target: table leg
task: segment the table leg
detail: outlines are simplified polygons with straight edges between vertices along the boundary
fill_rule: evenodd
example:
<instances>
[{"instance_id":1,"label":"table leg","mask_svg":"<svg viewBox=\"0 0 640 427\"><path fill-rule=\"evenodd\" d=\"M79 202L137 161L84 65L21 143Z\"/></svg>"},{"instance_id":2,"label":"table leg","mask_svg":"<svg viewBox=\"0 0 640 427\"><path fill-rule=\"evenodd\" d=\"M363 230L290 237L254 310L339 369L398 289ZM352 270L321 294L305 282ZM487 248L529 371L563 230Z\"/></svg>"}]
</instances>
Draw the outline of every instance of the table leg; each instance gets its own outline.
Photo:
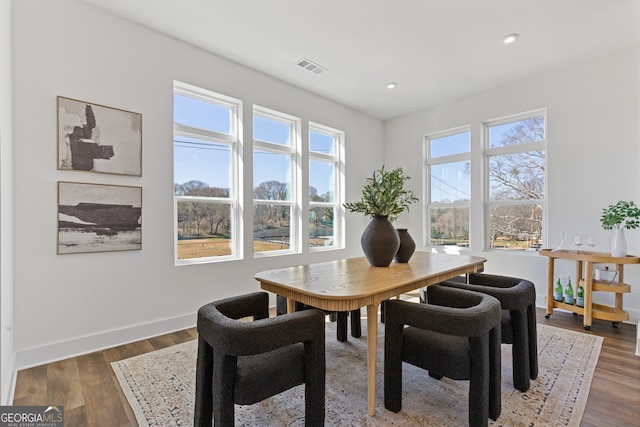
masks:
<instances>
[{"instance_id":1,"label":"table leg","mask_svg":"<svg viewBox=\"0 0 640 427\"><path fill-rule=\"evenodd\" d=\"M615 293L615 308L622 310L623 308L623 293ZM623 266L622 264L619 264L615 266L618 273L618 283L624 283Z\"/></svg>"},{"instance_id":2,"label":"table leg","mask_svg":"<svg viewBox=\"0 0 640 427\"><path fill-rule=\"evenodd\" d=\"M549 257L548 262L548 268L547 291L547 298L546 316L547 320L553 312L554 308L554 301L553 297L554 287L554 258Z\"/></svg>"},{"instance_id":3,"label":"table leg","mask_svg":"<svg viewBox=\"0 0 640 427\"><path fill-rule=\"evenodd\" d=\"M295 300L291 299L292 298L287 298L287 313L292 313L296 311L295 308Z\"/></svg>"},{"instance_id":4,"label":"table leg","mask_svg":"<svg viewBox=\"0 0 640 427\"><path fill-rule=\"evenodd\" d=\"M583 278L583 261L579 260L577 261L576 262L576 270L575 281L574 286L575 284L575 289L577 289L577 286ZM587 266L592 263L588 262L587 261Z\"/></svg>"},{"instance_id":5,"label":"table leg","mask_svg":"<svg viewBox=\"0 0 640 427\"><path fill-rule=\"evenodd\" d=\"M367 356L368 378L368 409L369 415L374 416L375 412L376 377L377 349L377 332L378 322L377 315L378 307L376 303L371 305L367 305L367 345L368 349Z\"/></svg>"},{"instance_id":6,"label":"table leg","mask_svg":"<svg viewBox=\"0 0 640 427\"><path fill-rule=\"evenodd\" d=\"M586 270L584 280L584 305L583 324L584 328L588 330L591 328L592 320L592 296L593 284L592 280L593 274L593 263L587 260L586 266ZM582 264L581 260L579 263Z\"/></svg>"}]
</instances>

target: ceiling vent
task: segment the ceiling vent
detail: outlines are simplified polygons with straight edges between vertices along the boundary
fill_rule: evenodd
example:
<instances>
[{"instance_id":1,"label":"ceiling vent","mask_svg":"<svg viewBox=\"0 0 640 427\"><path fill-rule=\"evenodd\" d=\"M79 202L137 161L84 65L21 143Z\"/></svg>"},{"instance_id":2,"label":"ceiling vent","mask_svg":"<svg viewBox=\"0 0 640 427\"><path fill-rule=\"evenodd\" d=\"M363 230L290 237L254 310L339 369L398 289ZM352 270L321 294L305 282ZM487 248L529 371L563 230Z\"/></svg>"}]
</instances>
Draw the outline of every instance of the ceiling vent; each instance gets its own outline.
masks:
<instances>
[{"instance_id":1,"label":"ceiling vent","mask_svg":"<svg viewBox=\"0 0 640 427\"><path fill-rule=\"evenodd\" d=\"M297 65L303 68L316 74L323 74L327 69L312 61L306 58L303 58L297 62Z\"/></svg>"}]
</instances>

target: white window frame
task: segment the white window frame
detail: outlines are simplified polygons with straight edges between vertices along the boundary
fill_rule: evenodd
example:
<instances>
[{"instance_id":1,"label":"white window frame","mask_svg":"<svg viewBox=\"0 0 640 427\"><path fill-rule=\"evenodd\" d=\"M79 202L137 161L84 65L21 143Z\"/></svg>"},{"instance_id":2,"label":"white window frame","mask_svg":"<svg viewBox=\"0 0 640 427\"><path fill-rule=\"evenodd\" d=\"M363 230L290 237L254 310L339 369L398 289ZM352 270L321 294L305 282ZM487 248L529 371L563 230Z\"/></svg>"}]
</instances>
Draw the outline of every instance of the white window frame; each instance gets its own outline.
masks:
<instances>
[{"instance_id":1,"label":"white window frame","mask_svg":"<svg viewBox=\"0 0 640 427\"><path fill-rule=\"evenodd\" d=\"M423 183L423 200L425 201L423 211L424 231L424 246L432 248L446 248L449 250L455 249L441 245L431 245L431 208L466 208L469 212L469 243L471 246L471 204L472 194L469 195L469 201L465 202L450 202L452 203L431 202L431 167L439 165L463 162L469 162L470 168L470 174L473 167L471 160L471 131L470 126L461 126L443 131L433 132L424 136L424 151L425 163ZM470 136L470 142L469 151L461 153L433 158L431 156L431 141L437 139L468 132ZM461 248L456 246L455 252L462 252Z\"/></svg>"},{"instance_id":2,"label":"white window frame","mask_svg":"<svg viewBox=\"0 0 640 427\"><path fill-rule=\"evenodd\" d=\"M547 128L547 109L539 109L507 116L483 122L484 148L485 146L484 159L484 194L485 206L484 213L485 219L484 246L486 251L505 253L528 253L532 251L508 251L498 248L491 248L490 238L491 208L495 206L520 205L525 205L536 204L542 205L542 234L541 238L542 242L547 241L547 230L548 226L547 215L548 173L548 158L547 141L548 137ZM544 151L545 155L544 184L544 197L540 199L508 200L494 201L490 200L490 162L492 157L502 156L510 154L532 152L530 151ZM544 140L540 141L525 143L510 146L490 148L490 135L489 130L491 127L520 121L535 117L542 116L544 119Z\"/></svg>"},{"instance_id":3,"label":"white window frame","mask_svg":"<svg viewBox=\"0 0 640 427\"><path fill-rule=\"evenodd\" d=\"M229 134L173 123L173 135L202 139L229 146L231 151L229 198L210 197L176 196L174 191L174 261L176 266L197 264L242 259L243 249L243 235L242 200L242 187L241 183L242 165L240 153L242 153L242 101L234 98L178 81L174 81L174 94L185 96L207 103L220 105L231 110L231 121ZM178 259L178 202L190 202L209 203L229 205L230 209L230 228L232 237L230 244L231 254L221 256L185 259Z\"/></svg>"},{"instance_id":4,"label":"white window frame","mask_svg":"<svg viewBox=\"0 0 640 427\"><path fill-rule=\"evenodd\" d=\"M333 208L334 212L334 242L332 246L320 247L312 247L307 244L310 252L315 252L340 249L343 249L345 245L344 237L345 217L345 210L342 205L345 201L345 166L344 162L345 152L345 132L313 122L309 122L309 138L311 132L322 134L331 137L334 141L334 154L321 153L316 151L308 150L308 158L307 165L309 177L311 172L310 163L313 160L333 163L334 167L334 202L321 202L311 201L307 192L308 208L307 217L312 208Z\"/></svg>"},{"instance_id":5,"label":"white window frame","mask_svg":"<svg viewBox=\"0 0 640 427\"><path fill-rule=\"evenodd\" d=\"M253 116L257 116L289 125L291 129L291 145L285 145L259 140L254 137L253 142L253 154L256 150L291 156L292 162L290 170L291 175L290 200L265 200L253 198L253 210L255 214L255 205L289 206L291 214L290 235L290 242L289 249L258 252L252 249L255 258L293 254L301 252L301 220L302 216L301 201L301 158L301 120L297 117L264 107L253 105Z\"/></svg>"}]
</instances>

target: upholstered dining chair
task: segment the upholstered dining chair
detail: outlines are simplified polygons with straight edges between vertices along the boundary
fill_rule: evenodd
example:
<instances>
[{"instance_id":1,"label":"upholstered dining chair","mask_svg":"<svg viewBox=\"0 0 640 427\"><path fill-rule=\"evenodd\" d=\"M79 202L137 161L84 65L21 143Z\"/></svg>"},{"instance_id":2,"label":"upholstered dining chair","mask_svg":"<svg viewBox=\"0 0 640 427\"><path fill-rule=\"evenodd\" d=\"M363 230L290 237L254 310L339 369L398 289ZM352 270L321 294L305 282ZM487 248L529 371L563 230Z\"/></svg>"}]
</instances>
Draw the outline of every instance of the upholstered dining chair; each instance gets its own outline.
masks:
<instances>
[{"instance_id":1,"label":"upholstered dining chair","mask_svg":"<svg viewBox=\"0 0 640 427\"><path fill-rule=\"evenodd\" d=\"M399 300L388 300L386 305L384 359L384 402L387 409L397 412L402 408L402 361L429 371L431 377L440 379L444 376L456 380L469 380L469 426L488 426L488 417L496 421L501 411L500 302L486 294L436 285L427 287L427 303L423 304Z\"/></svg>"},{"instance_id":2,"label":"upholstered dining chair","mask_svg":"<svg viewBox=\"0 0 640 427\"><path fill-rule=\"evenodd\" d=\"M194 425L211 427L213 418L217 427L234 426L234 404L250 405L301 384L305 384L305 426L323 426L325 415L325 314L318 310L307 310L269 318L269 300L267 292L257 292L206 304L199 309L197 322L198 344ZM248 321L247 317L252 317L254 321Z\"/></svg>"},{"instance_id":3,"label":"upholstered dining chair","mask_svg":"<svg viewBox=\"0 0 640 427\"><path fill-rule=\"evenodd\" d=\"M530 387L530 379L536 379L538 374L536 302L536 293L534 284L527 280L514 277L481 273L471 273L468 278L468 285L463 278L442 282L441 285L482 292L492 296L500 301L502 309L502 343L512 344L512 363L514 387L525 393Z\"/></svg>"},{"instance_id":4,"label":"upholstered dining chair","mask_svg":"<svg viewBox=\"0 0 640 427\"><path fill-rule=\"evenodd\" d=\"M329 315L332 321L336 320L337 328L337 340L341 342L347 341L347 331L348 321L350 317L351 335L355 338L361 337L361 324L360 309L359 309L346 312L324 311L326 315ZM276 298L276 313L279 315L287 313L287 299L279 295ZM314 307L295 301L295 310L298 311Z\"/></svg>"}]
</instances>

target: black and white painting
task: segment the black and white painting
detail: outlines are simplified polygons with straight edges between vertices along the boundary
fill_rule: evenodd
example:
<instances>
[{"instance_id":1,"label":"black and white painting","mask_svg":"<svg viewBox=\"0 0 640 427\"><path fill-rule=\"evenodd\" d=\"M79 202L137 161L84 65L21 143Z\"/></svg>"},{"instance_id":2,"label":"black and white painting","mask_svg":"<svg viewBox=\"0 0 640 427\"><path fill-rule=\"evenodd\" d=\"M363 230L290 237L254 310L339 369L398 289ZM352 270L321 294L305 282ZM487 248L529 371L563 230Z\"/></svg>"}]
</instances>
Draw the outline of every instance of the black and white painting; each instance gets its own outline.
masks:
<instances>
[{"instance_id":1,"label":"black and white painting","mask_svg":"<svg viewBox=\"0 0 640 427\"><path fill-rule=\"evenodd\" d=\"M142 151L141 118L140 114L58 96L57 100L58 108L58 170L74 170L137 176L141 176L141 155Z\"/></svg>"},{"instance_id":2,"label":"black and white painting","mask_svg":"<svg viewBox=\"0 0 640 427\"><path fill-rule=\"evenodd\" d=\"M58 254L136 250L141 250L141 215L142 187L78 183L72 182L58 182Z\"/></svg>"}]
</instances>

